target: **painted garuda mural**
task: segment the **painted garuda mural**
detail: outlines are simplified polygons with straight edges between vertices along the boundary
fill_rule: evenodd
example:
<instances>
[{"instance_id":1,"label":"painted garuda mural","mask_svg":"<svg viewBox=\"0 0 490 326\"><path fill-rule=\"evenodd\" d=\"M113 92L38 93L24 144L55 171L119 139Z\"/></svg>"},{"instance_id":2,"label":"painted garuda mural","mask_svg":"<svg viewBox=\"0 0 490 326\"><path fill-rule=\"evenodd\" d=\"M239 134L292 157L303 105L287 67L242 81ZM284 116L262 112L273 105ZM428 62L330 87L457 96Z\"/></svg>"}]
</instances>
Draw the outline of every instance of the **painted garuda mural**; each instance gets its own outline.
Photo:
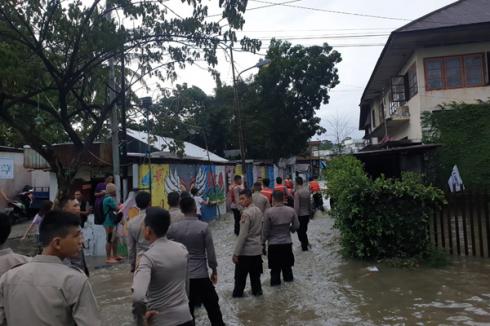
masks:
<instances>
[{"instance_id":1,"label":"painted garuda mural","mask_svg":"<svg viewBox=\"0 0 490 326\"><path fill-rule=\"evenodd\" d=\"M207 197L211 201L222 202L225 197L225 188L223 171L214 171L217 169L206 166L200 166L197 170L189 167L181 166L175 168L171 168L165 179L165 189L167 193L174 191L180 192L185 191L189 191L195 187L198 191L199 196Z\"/></svg>"},{"instance_id":2,"label":"painted garuda mural","mask_svg":"<svg viewBox=\"0 0 490 326\"><path fill-rule=\"evenodd\" d=\"M172 191L180 192L185 191L189 191L193 188L198 189L198 195L203 196L206 192L206 174L202 169L198 169L197 175L191 176L187 175L179 174L177 170L171 168L169 173L166 178L165 182L165 186L167 193L174 192Z\"/></svg>"}]
</instances>

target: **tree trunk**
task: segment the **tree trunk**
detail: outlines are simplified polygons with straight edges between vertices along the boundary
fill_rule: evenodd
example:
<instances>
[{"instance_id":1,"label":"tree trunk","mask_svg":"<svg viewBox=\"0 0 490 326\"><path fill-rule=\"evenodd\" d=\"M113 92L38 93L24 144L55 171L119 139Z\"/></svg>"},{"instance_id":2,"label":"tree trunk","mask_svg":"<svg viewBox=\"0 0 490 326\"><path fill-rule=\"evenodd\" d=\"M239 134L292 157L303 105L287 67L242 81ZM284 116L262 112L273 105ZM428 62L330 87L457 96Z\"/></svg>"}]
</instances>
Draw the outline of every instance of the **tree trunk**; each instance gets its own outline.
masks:
<instances>
[{"instance_id":1,"label":"tree trunk","mask_svg":"<svg viewBox=\"0 0 490 326\"><path fill-rule=\"evenodd\" d=\"M73 178L74 177L68 176L66 175L64 170L63 170L56 172L57 183L58 187L58 191L56 197L54 205L55 207L60 209L62 208L60 205L63 199L69 196L70 194L70 189Z\"/></svg>"},{"instance_id":2,"label":"tree trunk","mask_svg":"<svg viewBox=\"0 0 490 326\"><path fill-rule=\"evenodd\" d=\"M53 171L56 175L58 190L55 201L54 206L61 209L60 205L63 200L71 195L72 188L71 190L72 183L78 171L80 164L81 157L78 153L69 164L69 168L64 166L62 162L57 159L56 160L55 166L51 165Z\"/></svg>"}]
</instances>

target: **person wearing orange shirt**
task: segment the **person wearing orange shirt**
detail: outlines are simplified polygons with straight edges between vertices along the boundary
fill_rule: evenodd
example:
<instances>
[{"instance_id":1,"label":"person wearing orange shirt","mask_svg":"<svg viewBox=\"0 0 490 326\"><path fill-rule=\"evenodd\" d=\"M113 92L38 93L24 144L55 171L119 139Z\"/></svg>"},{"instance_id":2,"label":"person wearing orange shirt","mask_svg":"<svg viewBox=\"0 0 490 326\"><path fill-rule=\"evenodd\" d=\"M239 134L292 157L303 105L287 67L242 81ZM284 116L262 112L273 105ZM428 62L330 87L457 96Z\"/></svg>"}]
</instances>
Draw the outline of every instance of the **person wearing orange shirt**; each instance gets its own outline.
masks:
<instances>
[{"instance_id":1,"label":"person wearing orange shirt","mask_svg":"<svg viewBox=\"0 0 490 326\"><path fill-rule=\"evenodd\" d=\"M272 195L273 191L270 187L269 189L270 181L268 178L264 178L262 181L263 186L261 192L261 194L265 196L269 201L269 203L272 203Z\"/></svg>"},{"instance_id":2,"label":"person wearing orange shirt","mask_svg":"<svg viewBox=\"0 0 490 326\"><path fill-rule=\"evenodd\" d=\"M310 191L313 195L314 210L319 209L323 212L324 212L323 201L323 197L322 195L320 186L318 182L315 177L310 177L310 180L309 185Z\"/></svg>"}]
</instances>

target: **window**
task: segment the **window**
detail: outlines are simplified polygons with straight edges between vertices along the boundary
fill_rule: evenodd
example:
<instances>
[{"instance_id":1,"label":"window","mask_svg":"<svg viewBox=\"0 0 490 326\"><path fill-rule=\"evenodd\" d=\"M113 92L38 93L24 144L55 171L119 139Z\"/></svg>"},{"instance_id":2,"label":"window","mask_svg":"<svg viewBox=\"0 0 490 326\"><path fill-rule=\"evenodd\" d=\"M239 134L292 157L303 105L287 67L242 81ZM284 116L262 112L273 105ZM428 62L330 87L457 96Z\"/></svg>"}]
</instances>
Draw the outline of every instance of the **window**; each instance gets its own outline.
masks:
<instances>
[{"instance_id":1,"label":"window","mask_svg":"<svg viewBox=\"0 0 490 326\"><path fill-rule=\"evenodd\" d=\"M429 59L425 61L426 79L426 86L428 90L435 90L444 88L443 81L443 59Z\"/></svg>"},{"instance_id":2,"label":"window","mask_svg":"<svg viewBox=\"0 0 490 326\"><path fill-rule=\"evenodd\" d=\"M465 82L467 86L479 86L484 83L483 64L483 58L482 54L478 54L474 55L468 55L464 57Z\"/></svg>"},{"instance_id":3,"label":"window","mask_svg":"<svg viewBox=\"0 0 490 326\"><path fill-rule=\"evenodd\" d=\"M446 88L458 88L463 87L462 70L461 57L457 56L453 57L447 57L444 59L445 67L446 84Z\"/></svg>"},{"instance_id":4,"label":"window","mask_svg":"<svg viewBox=\"0 0 490 326\"><path fill-rule=\"evenodd\" d=\"M412 98L414 96L418 93L418 88L417 77L416 66L414 63L409 69L407 72L406 76L408 87L408 99Z\"/></svg>"},{"instance_id":5,"label":"window","mask_svg":"<svg viewBox=\"0 0 490 326\"><path fill-rule=\"evenodd\" d=\"M471 54L467 55L451 56L439 58L429 58L424 60L426 84L426 90L435 90L480 86L483 86L485 82L483 54Z\"/></svg>"},{"instance_id":6,"label":"window","mask_svg":"<svg viewBox=\"0 0 490 326\"><path fill-rule=\"evenodd\" d=\"M392 101L395 102L405 102L406 100L405 80L404 76L396 76L391 78L391 85Z\"/></svg>"}]
</instances>

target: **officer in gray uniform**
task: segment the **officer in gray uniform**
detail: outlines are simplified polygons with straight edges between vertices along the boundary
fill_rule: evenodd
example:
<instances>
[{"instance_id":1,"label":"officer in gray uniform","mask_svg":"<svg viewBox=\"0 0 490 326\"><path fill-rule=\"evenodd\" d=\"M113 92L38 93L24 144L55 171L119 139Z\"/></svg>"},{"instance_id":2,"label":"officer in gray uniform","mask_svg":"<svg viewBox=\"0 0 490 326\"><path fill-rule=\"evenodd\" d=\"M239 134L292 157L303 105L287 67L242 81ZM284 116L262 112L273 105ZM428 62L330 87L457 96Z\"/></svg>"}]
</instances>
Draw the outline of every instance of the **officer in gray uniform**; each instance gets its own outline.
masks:
<instances>
[{"instance_id":1,"label":"officer in gray uniform","mask_svg":"<svg viewBox=\"0 0 490 326\"><path fill-rule=\"evenodd\" d=\"M181 195L177 192L173 191L175 192L170 192L167 196L167 201L169 205L169 212L171 220L171 223L181 220L185 217L181 210L179 206L180 201L181 199Z\"/></svg>"},{"instance_id":2,"label":"officer in gray uniform","mask_svg":"<svg viewBox=\"0 0 490 326\"><path fill-rule=\"evenodd\" d=\"M88 277L89 273L88 265L87 265L83 248L83 244L80 252L75 255L71 257L67 257L63 262L68 265L76 267L82 270ZM73 196L65 198L61 201L60 206L62 210L76 215L80 217L80 213L81 211L80 206L80 202ZM83 242L83 234L82 236L82 244Z\"/></svg>"},{"instance_id":3,"label":"officer in gray uniform","mask_svg":"<svg viewBox=\"0 0 490 326\"><path fill-rule=\"evenodd\" d=\"M232 259L235 265L235 284L232 297L242 297L246 282L247 275L250 274L250 281L253 295L258 296L262 295L260 276L263 272L262 263L262 233L263 215L260 209L252 203L252 195L249 190L241 190L239 200L240 204L244 209L241 215L239 236L236 243ZM259 193L267 201L265 197Z\"/></svg>"},{"instance_id":4,"label":"officer in gray uniform","mask_svg":"<svg viewBox=\"0 0 490 326\"><path fill-rule=\"evenodd\" d=\"M259 182L255 182L253 188L252 201L254 205L260 209L263 214L269 207L270 209L270 203L267 197L265 196L261 193L262 189L262 184Z\"/></svg>"},{"instance_id":5,"label":"officer in gray uniform","mask_svg":"<svg viewBox=\"0 0 490 326\"><path fill-rule=\"evenodd\" d=\"M149 206L151 201L151 194L145 191L141 191L136 194L135 199L136 205L139 209L139 215L131 219L128 225L128 252L129 262L131 266L131 272L134 272L140 257L142 253L146 251L149 247L149 244L144 237L144 220L146 216L146 210Z\"/></svg>"},{"instance_id":6,"label":"officer in gray uniform","mask_svg":"<svg viewBox=\"0 0 490 326\"><path fill-rule=\"evenodd\" d=\"M280 285L281 281L280 275L282 271L284 281L289 282L293 281L293 274L292 267L294 264L294 255L292 249L292 241L290 233L296 231L299 227L299 222L298 217L293 208L284 205L284 192L275 190L273 193L273 206L264 213L263 236L263 241L268 243L268 264L271 271L271 286Z\"/></svg>"},{"instance_id":7,"label":"officer in gray uniform","mask_svg":"<svg viewBox=\"0 0 490 326\"><path fill-rule=\"evenodd\" d=\"M29 261L28 257L14 253L11 249L5 246L5 244L11 232L11 227L10 218L5 214L1 213L0 216L0 276L1 276L10 269L17 266L21 265Z\"/></svg>"},{"instance_id":8,"label":"officer in gray uniform","mask_svg":"<svg viewBox=\"0 0 490 326\"><path fill-rule=\"evenodd\" d=\"M192 197L182 197L180 204L181 210L186 217L182 220L171 224L168 233L168 238L181 243L186 247L189 253L189 302L191 314L193 314L195 305L199 303L203 304L208 314L208 317L212 326L220 326L224 325L219 304L219 299L214 286L217 281L217 263L212 235L207 223L198 220L195 201ZM213 272L209 275L207 264Z\"/></svg>"},{"instance_id":9,"label":"officer in gray uniform","mask_svg":"<svg viewBox=\"0 0 490 326\"><path fill-rule=\"evenodd\" d=\"M144 315L149 325L154 326L193 326L192 318L189 308L186 290L188 281L188 252L184 245L167 239L166 234L170 224L170 215L168 211L158 207L150 207L146 211L144 234L145 239L150 243L149 249L142 254L133 279L133 301L137 315Z\"/></svg>"},{"instance_id":10,"label":"officer in gray uniform","mask_svg":"<svg viewBox=\"0 0 490 326\"><path fill-rule=\"evenodd\" d=\"M149 244L144 235L144 229L145 225L144 221L146 216L146 210L149 206L151 202L151 194L145 191L139 191L135 197L135 203L139 210L139 214L130 220L128 226L128 236L127 240L128 248L128 258L130 265L130 270L133 274L138 264L141 256L149 248ZM133 306L132 312L137 325L138 324L144 324L143 316L137 314L136 311L137 307Z\"/></svg>"},{"instance_id":11,"label":"officer in gray uniform","mask_svg":"<svg viewBox=\"0 0 490 326\"><path fill-rule=\"evenodd\" d=\"M85 274L75 267L63 265L62 259L73 256L80 251L82 244L79 216L70 213L56 210L47 213L40 227L40 240L43 247L42 254L36 256L29 262L8 271L0 279L0 324L20 326L27 325L72 326L101 326L96 301L90 284Z\"/></svg>"},{"instance_id":12,"label":"officer in gray uniform","mask_svg":"<svg viewBox=\"0 0 490 326\"><path fill-rule=\"evenodd\" d=\"M299 241L301 242L301 246L303 251L307 251L310 246L307 234L308 222L309 224L311 213L311 195L309 189L303 185L303 179L300 177L296 177L296 190L294 196L294 209L297 215L299 220L300 226L297 232Z\"/></svg>"}]
</instances>

